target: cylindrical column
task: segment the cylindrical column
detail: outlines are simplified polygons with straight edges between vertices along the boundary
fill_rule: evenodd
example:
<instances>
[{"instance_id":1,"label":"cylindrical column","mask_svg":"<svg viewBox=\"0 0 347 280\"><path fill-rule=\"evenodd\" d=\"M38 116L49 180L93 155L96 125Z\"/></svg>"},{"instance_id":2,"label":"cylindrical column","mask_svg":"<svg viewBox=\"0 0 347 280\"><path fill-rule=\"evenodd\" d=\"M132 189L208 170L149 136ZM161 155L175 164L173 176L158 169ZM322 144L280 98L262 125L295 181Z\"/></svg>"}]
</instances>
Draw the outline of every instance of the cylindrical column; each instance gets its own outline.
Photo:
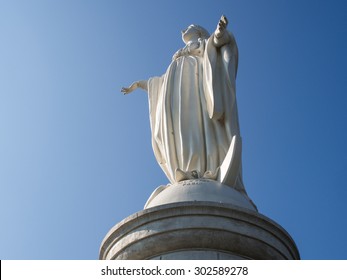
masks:
<instances>
[{"instance_id":1,"label":"cylindrical column","mask_svg":"<svg viewBox=\"0 0 347 280\"><path fill-rule=\"evenodd\" d=\"M149 208L132 215L113 227L103 240L100 250L100 259L132 260L139 259L242 259L266 259L291 260L300 259L299 253L295 244L291 237L283 228L273 221L255 211L225 203L202 201L189 201L165 204Z\"/></svg>"}]
</instances>

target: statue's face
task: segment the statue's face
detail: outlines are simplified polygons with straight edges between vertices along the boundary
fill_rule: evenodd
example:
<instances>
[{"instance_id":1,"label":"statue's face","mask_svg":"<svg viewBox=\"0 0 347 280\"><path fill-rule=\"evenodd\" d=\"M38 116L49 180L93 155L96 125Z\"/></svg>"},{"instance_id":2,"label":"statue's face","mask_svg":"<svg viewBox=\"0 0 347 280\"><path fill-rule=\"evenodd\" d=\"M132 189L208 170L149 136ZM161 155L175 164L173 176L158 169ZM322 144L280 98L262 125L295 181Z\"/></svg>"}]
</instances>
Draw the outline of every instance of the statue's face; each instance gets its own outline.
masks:
<instances>
[{"instance_id":1,"label":"statue's face","mask_svg":"<svg viewBox=\"0 0 347 280\"><path fill-rule=\"evenodd\" d=\"M186 43L187 43L193 39L198 39L199 37L200 32L196 29L194 25L190 25L187 29L183 30L182 31L182 40Z\"/></svg>"}]
</instances>

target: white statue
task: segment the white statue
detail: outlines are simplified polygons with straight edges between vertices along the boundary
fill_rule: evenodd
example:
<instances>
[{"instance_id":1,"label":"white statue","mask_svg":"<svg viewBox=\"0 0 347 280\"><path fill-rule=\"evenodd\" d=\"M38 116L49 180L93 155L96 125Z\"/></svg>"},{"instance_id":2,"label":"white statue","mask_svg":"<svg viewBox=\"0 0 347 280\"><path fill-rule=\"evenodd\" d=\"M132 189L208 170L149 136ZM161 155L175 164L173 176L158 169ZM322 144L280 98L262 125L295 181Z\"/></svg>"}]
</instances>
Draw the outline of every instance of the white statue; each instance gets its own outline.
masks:
<instances>
[{"instance_id":1,"label":"white statue","mask_svg":"<svg viewBox=\"0 0 347 280\"><path fill-rule=\"evenodd\" d=\"M190 25L186 30L182 31L182 38L186 46L175 53L165 74L160 77L154 77L146 81L137 81L127 88L122 88L121 92L128 94L137 88L141 88L148 92L150 119L152 134L152 144L156 159L170 181L174 183L193 178L205 178L215 180L245 193L241 172L241 142L235 91L235 84L238 62L238 50L234 37L227 29L228 22L226 17L222 16L214 33L210 36L205 29L197 25Z\"/></svg>"}]
</instances>

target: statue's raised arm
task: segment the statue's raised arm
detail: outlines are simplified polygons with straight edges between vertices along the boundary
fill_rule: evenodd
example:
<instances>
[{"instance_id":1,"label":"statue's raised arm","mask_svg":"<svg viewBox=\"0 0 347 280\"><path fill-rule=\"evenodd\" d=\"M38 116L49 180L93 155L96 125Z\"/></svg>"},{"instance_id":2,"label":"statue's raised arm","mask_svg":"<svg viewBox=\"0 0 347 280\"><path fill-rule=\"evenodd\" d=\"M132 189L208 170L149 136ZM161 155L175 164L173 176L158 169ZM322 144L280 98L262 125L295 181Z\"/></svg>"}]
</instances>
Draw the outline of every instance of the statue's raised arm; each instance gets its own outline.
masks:
<instances>
[{"instance_id":1,"label":"statue's raised arm","mask_svg":"<svg viewBox=\"0 0 347 280\"><path fill-rule=\"evenodd\" d=\"M146 91L148 91L148 87L147 85L148 81L144 80L134 81L129 87L123 87L121 88L121 92L125 95L130 93L138 88L140 88Z\"/></svg>"},{"instance_id":2,"label":"statue's raised arm","mask_svg":"<svg viewBox=\"0 0 347 280\"><path fill-rule=\"evenodd\" d=\"M219 47L226 44L227 43L229 43L231 39L230 36L229 32L227 30L228 22L227 18L223 15L222 15L219 21L216 29L214 33L214 37L213 41L216 47Z\"/></svg>"}]
</instances>

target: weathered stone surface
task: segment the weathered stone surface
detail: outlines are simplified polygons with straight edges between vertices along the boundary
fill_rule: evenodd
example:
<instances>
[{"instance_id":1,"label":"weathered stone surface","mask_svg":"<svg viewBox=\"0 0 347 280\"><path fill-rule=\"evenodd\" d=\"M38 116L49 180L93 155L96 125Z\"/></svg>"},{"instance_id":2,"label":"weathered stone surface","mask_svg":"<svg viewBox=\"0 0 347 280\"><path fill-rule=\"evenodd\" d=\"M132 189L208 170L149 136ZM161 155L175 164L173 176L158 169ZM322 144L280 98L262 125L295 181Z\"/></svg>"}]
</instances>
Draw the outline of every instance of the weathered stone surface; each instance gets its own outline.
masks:
<instances>
[{"instance_id":1,"label":"weathered stone surface","mask_svg":"<svg viewBox=\"0 0 347 280\"><path fill-rule=\"evenodd\" d=\"M115 259L119 260L134 259L283 259L299 259L299 253L294 242L288 233L280 226L268 218L254 211L224 203L191 201L166 204L146 209L128 217L111 229L103 241L100 250L100 259Z\"/></svg>"}]
</instances>

